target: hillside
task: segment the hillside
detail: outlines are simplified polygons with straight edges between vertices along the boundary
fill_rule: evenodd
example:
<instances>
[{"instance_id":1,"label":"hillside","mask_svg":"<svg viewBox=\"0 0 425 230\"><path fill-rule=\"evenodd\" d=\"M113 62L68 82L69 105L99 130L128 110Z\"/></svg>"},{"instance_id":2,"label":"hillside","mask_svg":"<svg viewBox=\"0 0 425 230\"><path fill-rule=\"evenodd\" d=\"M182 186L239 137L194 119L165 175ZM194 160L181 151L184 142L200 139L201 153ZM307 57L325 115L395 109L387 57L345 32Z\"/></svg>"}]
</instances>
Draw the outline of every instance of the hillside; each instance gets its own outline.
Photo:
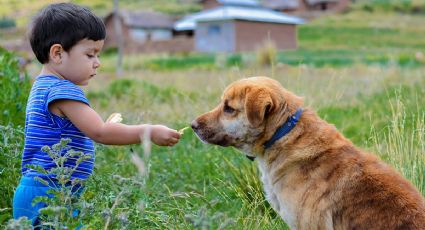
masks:
<instances>
[{"instance_id":1,"label":"hillside","mask_svg":"<svg viewBox=\"0 0 425 230\"><path fill-rule=\"evenodd\" d=\"M178 16L183 15L189 12L195 12L200 10L200 7L196 0L145 0L141 1L133 0L119 0L119 7L124 9L141 10L154 10ZM40 0L36 1L32 0L0 0L0 18L6 17L15 19L18 26L25 26L30 18L30 16L35 14L41 8L48 4L56 2L64 2L59 0ZM113 9L113 0L104 1L102 0L74 0L69 2L71 2L89 7L97 14L101 16L104 16Z\"/></svg>"}]
</instances>

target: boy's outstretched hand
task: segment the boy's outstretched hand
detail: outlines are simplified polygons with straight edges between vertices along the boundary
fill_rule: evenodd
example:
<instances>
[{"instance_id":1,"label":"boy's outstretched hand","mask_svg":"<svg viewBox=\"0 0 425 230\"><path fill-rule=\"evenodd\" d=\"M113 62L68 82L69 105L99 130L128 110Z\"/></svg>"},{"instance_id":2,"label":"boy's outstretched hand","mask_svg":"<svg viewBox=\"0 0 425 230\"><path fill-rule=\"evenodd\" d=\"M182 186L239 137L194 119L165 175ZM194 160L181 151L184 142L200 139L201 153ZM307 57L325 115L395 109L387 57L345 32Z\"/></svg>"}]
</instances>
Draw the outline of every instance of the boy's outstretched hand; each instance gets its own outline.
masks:
<instances>
[{"instance_id":1,"label":"boy's outstretched hand","mask_svg":"<svg viewBox=\"0 0 425 230\"><path fill-rule=\"evenodd\" d=\"M150 132L151 141L155 144L161 146L172 146L178 143L180 139L181 135L178 131L169 128L163 125L151 125L150 128Z\"/></svg>"}]
</instances>

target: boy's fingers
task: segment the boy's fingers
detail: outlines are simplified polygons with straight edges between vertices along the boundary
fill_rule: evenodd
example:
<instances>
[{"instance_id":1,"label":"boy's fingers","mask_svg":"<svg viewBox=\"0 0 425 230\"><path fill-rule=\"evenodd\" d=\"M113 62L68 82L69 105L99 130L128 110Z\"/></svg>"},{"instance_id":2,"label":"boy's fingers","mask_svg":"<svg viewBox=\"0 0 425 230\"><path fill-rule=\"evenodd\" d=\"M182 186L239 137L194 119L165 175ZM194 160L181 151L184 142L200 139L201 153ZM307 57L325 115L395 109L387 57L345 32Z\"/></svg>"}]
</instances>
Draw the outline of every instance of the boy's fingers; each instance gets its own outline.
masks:
<instances>
[{"instance_id":1,"label":"boy's fingers","mask_svg":"<svg viewBox=\"0 0 425 230\"><path fill-rule=\"evenodd\" d=\"M178 143L179 139L175 138L171 138L169 143L170 145L171 146L172 146Z\"/></svg>"},{"instance_id":2,"label":"boy's fingers","mask_svg":"<svg viewBox=\"0 0 425 230\"><path fill-rule=\"evenodd\" d=\"M175 138L180 139L180 138L182 134L178 132L175 130L173 130L172 137L173 138Z\"/></svg>"}]
</instances>

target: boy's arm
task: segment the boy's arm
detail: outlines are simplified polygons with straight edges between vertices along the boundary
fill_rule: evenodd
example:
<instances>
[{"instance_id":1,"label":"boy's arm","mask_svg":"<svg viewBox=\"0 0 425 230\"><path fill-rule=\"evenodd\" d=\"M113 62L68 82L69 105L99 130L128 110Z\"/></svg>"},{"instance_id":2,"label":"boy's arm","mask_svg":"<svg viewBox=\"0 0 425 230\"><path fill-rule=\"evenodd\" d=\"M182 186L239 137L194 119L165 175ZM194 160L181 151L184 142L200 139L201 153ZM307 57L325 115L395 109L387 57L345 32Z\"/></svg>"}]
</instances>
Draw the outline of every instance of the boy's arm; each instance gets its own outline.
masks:
<instances>
[{"instance_id":1,"label":"boy's arm","mask_svg":"<svg viewBox=\"0 0 425 230\"><path fill-rule=\"evenodd\" d=\"M52 112L52 106L56 108L65 116L81 131L87 136L96 142L104 144L115 145L137 144L141 142L140 137L143 137L145 132L146 132L150 129L152 141L158 145L167 146L171 146L177 143L181 135L176 131L160 125L127 125L119 123L105 123L99 115L90 107L82 102L70 100L58 100L53 103L49 108Z\"/></svg>"}]
</instances>

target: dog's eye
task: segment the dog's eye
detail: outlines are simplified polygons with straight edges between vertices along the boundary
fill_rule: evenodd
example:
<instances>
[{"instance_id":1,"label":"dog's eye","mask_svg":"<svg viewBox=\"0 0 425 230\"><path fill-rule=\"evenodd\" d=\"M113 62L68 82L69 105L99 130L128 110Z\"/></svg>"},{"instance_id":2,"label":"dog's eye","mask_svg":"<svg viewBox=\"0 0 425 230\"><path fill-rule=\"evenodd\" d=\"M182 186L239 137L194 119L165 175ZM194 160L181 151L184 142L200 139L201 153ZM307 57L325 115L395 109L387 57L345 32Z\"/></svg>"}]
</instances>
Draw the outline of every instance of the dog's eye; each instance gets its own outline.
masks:
<instances>
[{"instance_id":1,"label":"dog's eye","mask_svg":"<svg viewBox=\"0 0 425 230\"><path fill-rule=\"evenodd\" d=\"M236 110L234 109L226 104L225 103L223 110L225 113L232 113Z\"/></svg>"}]
</instances>

